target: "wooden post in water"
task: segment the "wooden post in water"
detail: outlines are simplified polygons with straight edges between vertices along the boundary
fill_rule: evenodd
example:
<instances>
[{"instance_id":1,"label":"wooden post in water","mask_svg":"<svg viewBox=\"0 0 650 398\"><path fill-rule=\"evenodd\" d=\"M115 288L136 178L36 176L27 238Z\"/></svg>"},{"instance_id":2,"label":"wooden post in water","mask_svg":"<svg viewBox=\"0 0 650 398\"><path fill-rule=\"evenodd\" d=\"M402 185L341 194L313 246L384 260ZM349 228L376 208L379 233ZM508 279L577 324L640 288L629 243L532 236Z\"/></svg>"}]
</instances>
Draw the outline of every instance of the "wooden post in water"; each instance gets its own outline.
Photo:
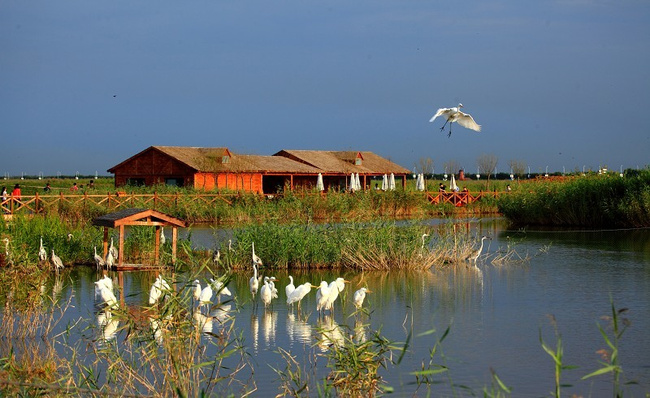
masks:
<instances>
[{"instance_id":1,"label":"wooden post in water","mask_svg":"<svg viewBox=\"0 0 650 398\"><path fill-rule=\"evenodd\" d=\"M103 246L103 258L106 259L108 252L108 243L109 229L108 227L104 227Z\"/></svg>"},{"instance_id":2,"label":"wooden post in water","mask_svg":"<svg viewBox=\"0 0 650 398\"><path fill-rule=\"evenodd\" d=\"M119 228L119 259L118 264L121 268L123 264L124 254L124 235L125 229L124 225L120 225Z\"/></svg>"},{"instance_id":3,"label":"wooden post in water","mask_svg":"<svg viewBox=\"0 0 650 398\"><path fill-rule=\"evenodd\" d=\"M154 259L154 265L158 265L159 263L159 259L160 239L160 231L161 227L156 225L155 230L155 236L154 241L155 239Z\"/></svg>"},{"instance_id":4,"label":"wooden post in water","mask_svg":"<svg viewBox=\"0 0 650 398\"><path fill-rule=\"evenodd\" d=\"M172 228L172 264L175 265L176 259L177 249L177 245L178 229L175 225Z\"/></svg>"}]
</instances>

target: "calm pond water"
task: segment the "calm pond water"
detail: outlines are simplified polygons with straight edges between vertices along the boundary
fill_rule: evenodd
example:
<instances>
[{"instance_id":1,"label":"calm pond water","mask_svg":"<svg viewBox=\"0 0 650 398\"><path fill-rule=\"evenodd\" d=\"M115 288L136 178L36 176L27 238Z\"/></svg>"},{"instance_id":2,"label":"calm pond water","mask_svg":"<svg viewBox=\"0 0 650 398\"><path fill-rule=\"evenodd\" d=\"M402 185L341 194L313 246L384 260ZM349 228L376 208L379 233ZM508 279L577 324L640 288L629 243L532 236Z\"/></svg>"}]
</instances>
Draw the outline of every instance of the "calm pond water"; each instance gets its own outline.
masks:
<instances>
[{"instance_id":1,"label":"calm pond water","mask_svg":"<svg viewBox=\"0 0 650 398\"><path fill-rule=\"evenodd\" d=\"M542 349L539 340L540 330L545 341L554 348L556 339L549 315L554 316L564 347L564 363L579 368L564 371L562 382L574 386L562 388L565 394L599 397L611 396L613 387L609 374L580 381L581 377L601 367L598 351L606 346L596 324L608 325L601 316L611 315L611 299L617 308L628 308L623 316L632 322L620 342L620 362L623 368L623 381L636 380L639 384L625 387L626 396L643 396L650 391L650 285L650 230L584 231L511 231L497 218L461 223L473 235L490 235L485 251L489 256L478 263L478 268L462 266L413 273L393 272L372 273L338 272L291 272L296 285L309 281L315 285L342 276L351 281L331 317L319 320L315 310L315 290L303 300L303 318L287 308L284 288L288 281L287 272L271 271L278 281L279 296L270 311L253 304L246 284L253 271L234 275L228 286L236 299L230 305L230 314L235 318L235 328L243 333L246 349L254 360L254 383L245 374L238 378L258 388L251 396L273 396L279 392L280 381L271 366L283 369L285 363L277 349L283 348L302 360L327 352L327 345L319 345L319 326L335 327L336 332L368 337L371 330L380 330L383 336L395 342L404 342L412 332L409 348L401 363L382 373L387 385L393 388L396 396L426 396L427 386L418 390L412 373L430 361L429 352L445 330L450 326L450 333L439 348L432 362L447 365L449 372L433 378L440 383L429 386L434 396L482 394L482 389L492 385L492 369L517 397L549 396L554 388L554 363ZM72 305L61 327L79 318L95 323L97 315L94 305L94 283L99 277L93 268L78 267L65 271L48 289L56 283L56 297L64 301L72 295ZM150 286L156 276L149 272L126 272L121 275L124 288L124 301L128 307L147 306ZM228 234L208 228L193 228L192 239L197 247L215 247L215 235L222 239ZM367 286L374 292L367 295L364 305L370 313L353 316L352 292L362 286ZM510 245L520 256L529 256L529 261L498 264L492 259ZM316 378L327 375L326 358L316 357Z\"/></svg>"}]
</instances>

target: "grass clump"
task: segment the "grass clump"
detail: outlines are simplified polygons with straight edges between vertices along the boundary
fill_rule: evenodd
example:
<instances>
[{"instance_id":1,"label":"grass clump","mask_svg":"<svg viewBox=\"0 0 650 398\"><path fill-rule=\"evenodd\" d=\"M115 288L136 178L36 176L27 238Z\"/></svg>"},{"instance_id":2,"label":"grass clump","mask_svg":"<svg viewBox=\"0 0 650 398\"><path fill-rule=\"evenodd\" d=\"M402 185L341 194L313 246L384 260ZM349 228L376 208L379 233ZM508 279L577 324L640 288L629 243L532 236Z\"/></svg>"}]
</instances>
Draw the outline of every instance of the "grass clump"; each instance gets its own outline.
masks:
<instances>
[{"instance_id":1,"label":"grass clump","mask_svg":"<svg viewBox=\"0 0 650 398\"><path fill-rule=\"evenodd\" d=\"M256 254L261 257L266 266L281 268L344 268L360 270L426 270L433 266L441 266L447 263L464 260L464 253L469 254L474 243L472 239L455 233L447 227L441 227L435 235L430 227L417 223L374 222L368 223L333 224L262 224L245 227L234 231L236 249L227 262L236 268L249 267L253 241L255 245Z\"/></svg>"},{"instance_id":2,"label":"grass clump","mask_svg":"<svg viewBox=\"0 0 650 398\"><path fill-rule=\"evenodd\" d=\"M511 221L517 224L529 224L592 227L650 227L650 169L631 175L627 175L623 178L615 175L593 175L573 178L562 182L551 181L531 184L508 195L502 195L497 202L499 211Z\"/></svg>"}]
</instances>

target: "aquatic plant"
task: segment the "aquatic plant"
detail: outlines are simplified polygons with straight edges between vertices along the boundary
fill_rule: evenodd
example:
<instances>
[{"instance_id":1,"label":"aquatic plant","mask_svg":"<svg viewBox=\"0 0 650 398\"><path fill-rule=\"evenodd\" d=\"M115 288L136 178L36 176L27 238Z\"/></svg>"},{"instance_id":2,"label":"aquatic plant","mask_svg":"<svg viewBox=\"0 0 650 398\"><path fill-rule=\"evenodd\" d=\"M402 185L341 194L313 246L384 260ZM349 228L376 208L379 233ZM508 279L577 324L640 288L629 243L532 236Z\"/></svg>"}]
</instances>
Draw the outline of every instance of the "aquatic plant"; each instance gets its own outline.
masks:
<instances>
[{"instance_id":1,"label":"aquatic plant","mask_svg":"<svg viewBox=\"0 0 650 398\"><path fill-rule=\"evenodd\" d=\"M611 303L611 316L604 316L603 320L608 321L611 329L611 337L607 332L603 326L599 323L597 325L599 331L607 347L597 350L602 359L600 368L582 377L582 380L606 374L611 374L613 381L613 393L614 397L623 397L623 391L621 380L623 369L620 363L619 354L619 347L620 341L625 331L632 323L626 318L621 318L621 315L627 312L627 308L616 309L612 300ZM624 385L637 383L634 381L629 381L622 384Z\"/></svg>"},{"instance_id":2,"label":"aquatic plant","mask_svg":"<svg viewBox=\"0 0 650 398\"><path fill-rule=\"evenodd\" d=\"M574 178L564 181L551 181L529 184L507 195L500 196L497 203L499 211L515 224L559 225L591 227L639 227L650 226L650 170L644 170L634 175L628 175L623 178L613 175L594 175Z\"/></svg>"},{"instance_id":3,"label":"aquatic plant","mask_svg":"<svg viewBox=\"0 0 650 398\"><path fill-rule=\"evenodd\" d=\"M554 365L554 377L555 383L554 396L559 398L561 395L561 387L571 387L571 384L561 384L561 378L562 372L565 370L575 369L577 366L567 365L563 364L564 353L564 349L561 336L558 331L556 319L553 315L549 315L549 318L553 327L556 339L555 350L545 342L542 337L542 332L540 328L539 333L539 341L544 351L553 359Z\"/></svg>"}]
</instances>

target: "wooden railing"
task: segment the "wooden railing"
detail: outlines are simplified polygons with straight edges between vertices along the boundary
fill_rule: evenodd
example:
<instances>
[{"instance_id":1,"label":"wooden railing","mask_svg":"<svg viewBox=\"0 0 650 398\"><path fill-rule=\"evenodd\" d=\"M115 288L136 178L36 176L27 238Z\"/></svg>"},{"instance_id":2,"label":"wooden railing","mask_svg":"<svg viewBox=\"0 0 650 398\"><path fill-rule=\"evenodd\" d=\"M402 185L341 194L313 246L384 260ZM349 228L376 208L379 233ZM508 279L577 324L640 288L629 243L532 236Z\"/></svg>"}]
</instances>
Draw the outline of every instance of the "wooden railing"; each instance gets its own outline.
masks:
<instances>
[{"instance_id":1,"label":"wooden railing","mask_svg":"<svg viewBox=\"0 0 650 398\"><path fill-rule=\"evenodd\" d=\"M448 203L460 207L480 200L485 197L497 198L501 194L506 192L490 191L481 191L479 192L426 192L427 200L432 204L441 204Z\"/></svg>"},{"instance_id":2,"label":"wooden railing","mask_svg":"<svg viewBox=\"0 0 650 398\"><path fill-rule=\"evenodd\" d=\"M190 195L177 193L171 194L128 194L124 192L102 194L67 194L61 193L57 195L41 195L37 193L33 196L23 195L16 197L10 196L0 202L0 214L11 215L21 211L28 214L37 214L42 213L48 209L56 206L69 205L73 207L78 206L85 208L89 206L103 207L110 211L123 208L138 207L157 209L162 207L169 208L177 207L182 200L182 204L195 203L201 203L201 205L209 205L222 201L228 204L233 204L229 198L238 194L222 194L198 193Z\"/></svg>"},{"instance_id":3,"label":"wooden railing","mask_svg":"<svg viewBox=\"0 0 650 398\"><path fill-rule=\"evenodd\" d=\"M124 208L138 207L149 208L156 210L163 208L175 208L180 204L185 205L198 203L202 206L209 206L221 201L231 205L233 198L240 195L236 193L195 193L191 194L185 193L161 194L156 193L150 194L134 194L121 192L102 194L69 194L41 195L37 193L32 196L24 195L15 198L10 196L0 202L0 213L9 216L19 212L27 214L38 214L46 212L48 209L67 205L85 208L89 206L102 207L108 211L112 211ZM497 197L505 192L413 192L412 195L422 195L433 205L448 203L458 207L475 202L485 197ZM309 193L315 195L328 195L325 193ZM277 197L282 195L273 195L268 198Z\"/></svg>"}]
</instances>

